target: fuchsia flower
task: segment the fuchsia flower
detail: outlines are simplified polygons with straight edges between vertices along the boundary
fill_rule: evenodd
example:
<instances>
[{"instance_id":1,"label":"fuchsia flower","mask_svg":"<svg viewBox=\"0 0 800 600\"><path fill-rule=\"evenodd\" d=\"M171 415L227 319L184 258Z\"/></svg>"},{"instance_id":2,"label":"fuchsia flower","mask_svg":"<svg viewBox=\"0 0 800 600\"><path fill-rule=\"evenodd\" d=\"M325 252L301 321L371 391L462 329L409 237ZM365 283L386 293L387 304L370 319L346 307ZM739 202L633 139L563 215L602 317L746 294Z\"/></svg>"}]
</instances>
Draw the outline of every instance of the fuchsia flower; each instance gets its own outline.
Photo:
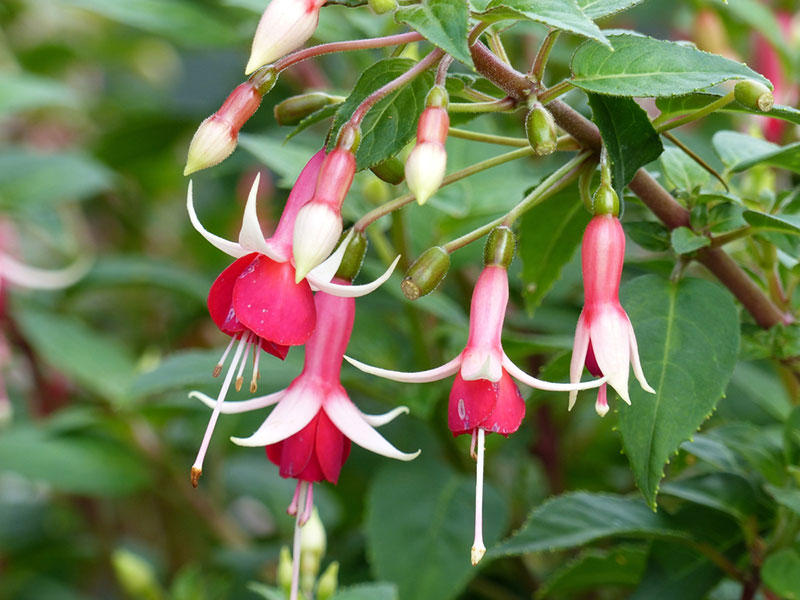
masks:
<instances>
[{"instance_id":1,"label":"fuchsia flower","mask_svg":"<svg viewBox=\"0 0 800 600\"><path fill-rule=\"evenodd\" d=\"M343 285L331 281L341 262L349 240L349 235L337 251L327 260L298 280L291 260L294 223L299 211L310 199L325 156L322 149L305 166L293 188L275 232L271 238L265 239L257 218L256 205L259 175L255 180L248 197L238 243L226 240L207 231L199 221L194 210L191 181L188 189L187 206L192 225L210 243L237 260L222 272L211 287L208 302L209 312L216 325L232 339L215 368L215 376L220 373L231 349L236 346L231 364L220 391L220 405L225 399L237 366L236 389L241 389L248 350L253 346L253 368L250 388L253 393L257 388L259 348L283 359L291 346L304 344L315 330L317 316L312 290L321 290L330 294L352 298L370 293L388 279L397 261L378 279L366 285ZM196 484L202 471L202 464L218 415L216 410L212 416L192 471L192 481Z\"/></svg>"},{"instance_id":2,"label":"fuchsia flower","mask_svg":"<svg viewBox=\"0 0 800 600\"><path fill-rule=\"evenodd\" d=\"M269 459L280 467L281 477L298 479L298 487L289 510L291 515L297 511L299 496L305 495L305 506L300 522L301 526L310 515L313 503L313 483L326 480L336 484L342 466L348 457L351 441L372 452L403 461L413 460L420 452L404 453L394 447L373 428L391 421L400 414L409 412L406 407L399 407L383 415L367 415L360 412L349 398L339 379L342 361L352 330L355 312L355 301L351 298L343 298L320 292L315 297L318 318L317 327L306 345L304 370L285 390L244 401L228 403L221 407L219 402L199 392L189 394L225 414L240 413L277 405L257 431L247 438L231 438L236 444L249 447L264 446Z\"/></svg>"},{"instance_id":3,"label":"fuchsia flower","mask_svg":"<svg viewBox=\"0 0 800 600\"><path fill-rule=\"evenodd\" d=\"M430 91L427 102L427 107L423 110L418 123L416 145L408 157L405 164L405 175L408 186L420 205L424 204L440 187L445 174L447 158L444 142L446 141L449 127L449 118L446 107L447 103L447 92L440 86L436 86Z\"/></svg>"},{"instance_id":4,"label":"fuchsia flower","mask_svg":"<svg viewBox=\"0 0 800 600\"><path fill-rule=\"evenodd\" d=\"M271 0L261 17L254 37L250 56L245 73L250 74L262 66L273 62L303 45L313 34L318 25L320 9L326 0Z\"/></svg>"},{"instance_id":5,"label":"fuchsia flower","mask_svg":"<svg viewBox=\"0 0 800 600\"><path fill-rule=\"evenodd\" d=\"M755 46L754 67L772 82L774 88L772 92L776 103L793 106L797 101L798 87L792 83L791 78L787 78L779 55L770 42L760 33L756 33ZM766 139L775 143L780 143L787 125L786 121L774 118L762 118L762 128ZM776 16L784 39L790 39L792 35L792 14L785 11L777 11Z\"/></svg>"},{"instance_id":6,"label":"fuchsia flower","mask_svg":"<svg viewBox=\"0 0 800 600\"><path fill-rule=\"evenodd\" d=\"M501 338L508 297L508 283L507 268L513 257L513 235L508 228L502 227L494 230L489 238L485 255L485 267L476 284L471 301L469 338L466 347L456 358L437 368L415 373L393 371L370 366L345 356L346 360L364 372L401 382L430 382L457 374L449 396L448 425L455 436L471 434L473 455L477 460L475 540L471 552L472 563L477 565L485 552L482 534L482 503L484 438L486 433L498 433L507 436L517 430L524 416L526 406L512 377L525 384L535 388L554 391L568 391L600 387L606 379L580 383L555 383L539 380L527 374L510 360L503 351Z\"/></svg>"},{"instance_id":7,"label":"fuchsia flower","mask_svg":"<svg viewBox=\"0 0 800 600\"><path fill-rule=\"evenodd\" d=\"M625 236L619 220L612 214L599 214L590 221L583 238L582 253L585 303L577 324L570 368L570 379L574 382L579 381L585 364L592 375L604 377L626 403L630 404L628 390L629 364L633 366L633 371L642 388L651 393L656 393L646 380L640 362L635 334L629 319L619 301L619 287L624 258ZM606 386L604 382L598 393L595 410L602 418L608 411ZM570 391L569 408L573 407L577 397L577 391Z\"/></svg>"}]
</instances>

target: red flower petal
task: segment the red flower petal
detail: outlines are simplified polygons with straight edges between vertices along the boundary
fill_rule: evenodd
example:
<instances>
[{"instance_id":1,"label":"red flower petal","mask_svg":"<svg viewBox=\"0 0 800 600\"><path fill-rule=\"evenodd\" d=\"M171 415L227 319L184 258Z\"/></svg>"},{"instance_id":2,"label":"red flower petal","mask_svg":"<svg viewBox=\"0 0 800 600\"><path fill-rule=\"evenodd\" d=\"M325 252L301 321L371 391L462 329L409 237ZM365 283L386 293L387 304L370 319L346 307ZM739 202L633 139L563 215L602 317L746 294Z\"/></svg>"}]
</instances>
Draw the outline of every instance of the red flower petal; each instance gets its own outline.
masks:
<instances>
[{"instance_id":1,"label":"red flower petal","mask_svg":"<svg viewBox=\"0 0 800 600\"><path fill-rule=\"evenodd\" d=\"M290 346L278 344L268 340L260 339L261 344L261 348L266 352L280 359L280 360L284 360L288 353L290 348Z\"/></svg>"},{"instance_id":2,"label":"red flower petal","mask_svg":"<svg viewBox=\"0 0 800 600\"><path fill-rule=\"evenodd\" d=\"M236 318L233 308L233 293L235 284L239 277L257 257L258 253L252 253L238 259L230 265L219 275L210 288L207 304L211 318L221 331L229 335L234 335L244 330L244 326Z\"/></svg>"},{"instance_id":3,"label":"red flower petal","mask_svg":"<svg viewBox=\"0 0 800 600\"><path fill-rule=\"evenodd\" d=\"M585 365L587 369L593 376L602 378L603 374L597 362L595 355L593 351L593 346L590 340L585 361Z\"/></svg>"},{"instance_id":4,"label":"red flower petal","mask_svg":"<svg viewBox=\"0 0 800 600\"><path fill-rule=\"evenodd\" d=\"M503 374L498 386L497 400L493 410L480 424L484 431L498 433L507 436L514 432L518 429L525 414L525 403L516 384L508 373L503 369Z\"/></svg>"},{"instance_id":5,"label":"red flower petal","mask_svg":"<svg viewBox=\"0 0 800 600\"><path fill-rule=\"evenodd\" d=\"M350 452L350 442L330 420L324 411L320 411L318 421L315 453L325 478L336 485L342 467Z\"/></svg>"},{"instance_id":6,"label":"red flower petal","mask_svg":"<svg viewBox=\"0 0 800 600\"><path fill-rule=\"evenodd\" d=\"M309 284L304 280L298 284L294 283L295 269L291 264L276 262L263 255L258 255L239 276L233 288L233 306L236 317L246 327L260 337L282 345L297 345L304 344L313 332L316 322L316 312L312 293Z\"/></svg>"},{"instance_id":7,"label":"red flower petal","mask_svg":"<svg viewBox=\"0 0 800 600\"><path fill-rule=\"evenodd\" d=\"M305 470L311 460L314 451L318 418L319 414L310 421L302 430L282 441L282 447L280 451L280 475L285 478L294 477L299 478L300 474Z\"/></svg>"},{"instance_id":8,"label":"red flower petal","mask_svg":"<svg viewBox=\"0 0 800 600\"><path fill-rule=\"evenodd\" d=\"M492 412L497 401L500 382L494 383L485 379L465 381L458 372L450 393L448 411L448 426L455 436L466 433L470 433L484 421Z\"/></svg>"}]
</instances>

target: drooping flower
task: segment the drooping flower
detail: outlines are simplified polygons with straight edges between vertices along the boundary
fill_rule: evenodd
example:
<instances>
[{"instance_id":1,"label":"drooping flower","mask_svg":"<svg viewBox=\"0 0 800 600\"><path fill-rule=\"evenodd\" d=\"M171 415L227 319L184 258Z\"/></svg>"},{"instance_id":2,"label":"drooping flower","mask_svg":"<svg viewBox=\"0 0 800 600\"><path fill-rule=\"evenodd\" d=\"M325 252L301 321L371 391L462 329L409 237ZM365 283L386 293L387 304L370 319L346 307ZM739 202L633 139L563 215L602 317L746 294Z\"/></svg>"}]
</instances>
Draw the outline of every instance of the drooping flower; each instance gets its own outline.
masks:
<instances>
[{"instance_id":1,"label":"drooping flower","mask_svg":"<svg viewBox=\"0 0 800 600\"><path fill-rule=\"evenodd\" d=\"M233 338L214 369L215 376L220 374L230 352L235 351L220 391L220 405L224 400L237 369L236 388L240 390L249 349L253 346L253 368L250 388L253 393L257 389L259 348L281 359L285 358L290 346L305 344L315 329L317 319L312 290L322 290L333 295L356 297L367 294L381 285L391 274L396 262L379 278L369 284L359 285L343 285L331 281L342 260L347 242L326 261L297 281L291 260L294 223L300 209L311 198L316 180L325 155L322 149L308 162L295 183L275 232L269 239L265 239L257 218L256 205L259 175L255 180L248 197L238 242L228 241L209 232L201 225L194 210L191 181L187 198L187 206L191 222L197 231L214 246L236 259L215 281L209 293L208 306L212 319L222 332ZM202 471L202 464L218 415L216 410L212 415L192 472L192 480L195 486Z\"/></svg>"},{"instance_id":2,"label":"drooping flower","mask_svg":"<svg viewBox=\"0 0 800 600\"><path fill-rule=\"evenodd\" d=\"M625 236L614 207L615 194L610 203L611 208L601 206L595 213L584 234L582 246L582 262L585 303L577 324L570 368L570 379L574 382L580 380L584 365L595 376L602 375L626 403L630 404L628 391L629 365L632 365L634 373L642 388L651 393L656 393L646 380L641 366L635 334L629 319L619 301L619 287L624 259ZM599 390L595 409L600 416L604 416L608 411L606 383ZM569 408L573 407L577 397L577 391L570 391ZM601 186L598 192L609 192Z\"/></svg>"},{"instance_id":3,"label":"drooping flower","mask_svg":"<svg viewBox=\"0 0 800 600\"><path fill-rule=\"evenodd\" d=\"M430 382L457 374L450 393L448 408L448 425L454 435L472 434L472 452L477 461L475 538L471 553L472 564L477 564L485 552L482 533L482 506L484 438L486 433L498 433L507 436L517 430L524 416L525 405L519 390L512 377L525 384L535 388L554 391L566 391L595 388L601 385L605 379L580 383L555 383L540 380L529 375L513 363L503 351L501 338L508 297L508 282L507 269L513 257L514 247L513 235L507 227L494 229L488 240L484 257L485 266L476 284L471 301L469 337L465 348L456 358L437 368L415 373L392 371L370 366L345 356L346 360L364 372L402 382Z\"/></svg>"},{"instance_id":4,"label":"drooping flower","mask_svg":"<svg viewBox=\"0 0 800 600\"><path fill-rule=\"evenodd\" d=\"M326 0L271 0L261 17L253 40L251 52L245 73L250 74L260 67L271 63L303 45L313 34L318 25L320 9Z\"/></svg>"},{"instance_id":5,"label":"drooping flower","mask_svg":"<svg viewBox=\"0 0 800 600\"><path fill-rule=\"evenodd\" d=\"M435 86L430 92L426 101L426 107L423 111L418 122L416 145L407 158L405 165L405 177L410 190L420 205L424 204L440 187L445 175L447 156L444 144L447 138L449 126L449 117L447 111L448 93L440 86Z\"/></svg>"}]
</instances>

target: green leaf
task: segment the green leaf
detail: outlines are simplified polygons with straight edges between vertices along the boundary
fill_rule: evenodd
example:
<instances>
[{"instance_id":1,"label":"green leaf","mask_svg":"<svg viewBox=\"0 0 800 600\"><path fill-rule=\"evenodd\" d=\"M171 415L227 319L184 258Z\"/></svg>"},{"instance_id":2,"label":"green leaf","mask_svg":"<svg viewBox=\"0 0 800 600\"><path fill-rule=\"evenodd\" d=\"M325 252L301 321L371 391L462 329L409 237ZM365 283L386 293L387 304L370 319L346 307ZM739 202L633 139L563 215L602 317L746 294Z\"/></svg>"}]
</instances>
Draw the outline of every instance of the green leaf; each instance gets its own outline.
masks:
<instances>
[{"instance_id":1,"label":"green leaf","mask_svg":"<svg viewBox=\"0 0 800 600\"><path fill-rule=\"evenodd\" d=\"M645 0L578 0L578 4L583 11L590 19L595 20L621 12L637 5Z\"/></svg>"},{"instance_id":2,"label":"green leaf","mask_svg":"<svg viewBox=\"0 0 800 600\"><path fill-rule=\"evenodd\" d=\"M112 174L106 167L87 155L76 153L49 154L34 152L26 149L12 147L0 152L0 205L7 208L23 206L41 209L60 202L85 199L110 188L112 184Z\"/></svg>"},{"instance_id":3,"label":"green leaf","mask_svg":"<svg viewBox=\"0 0 800 600\"><path fill-rule=\"evenodd\" d=\"M523 265L522 272L523 287L527 310L533 311L560 277L564 266L569 263L580 244L584 230L590 219L589 213L585 210L580 197L573 189L568 189L549 198L524 215L520 229L519 246L519 255Z\"/></svg>"},{"instance_id":4,"label":"green leaf","mask_svg":"<svg viewBox=\"0 0 800 600\"><path fill-rule=\"evenodd\" d=\"M5 471L13 472L34 481L43 481L63 492L103 496L115 496L133 493L147 485L149 480L147 466L135 455L116 442L74 435L60 436L52 435L45 430L31 427L17 427L0 434L0 463Z\"/></svg>"},{"instance_id":5,"label":"green leaf","mask_svg":"<svg viewBox=\"0 0 800 600\"><path fill-rule=\"evenodd\" d=\"M762 582L776 594L787 600L800 600L800 554L796 549L788 548L774 553L767 557L761 569Z\"/></svg>"},{"instance_id":6,"label":"green leaf","mask_svg":"<svg viewBox=\"0 0 800 600\"><path fill-rule=\"evenodd\" d=\"M474 515L474 480L438 463L417 461L414 465L388 465L382 469L374 480L369 494L366 521L367 548L373 572L377 578L397 582L400 600L445 600L455 597L475 574L469 560L469 554L473 539ZM484 535L487 546L491 546L498 538L505 525L507 510L503 501L492 487L486 487L484 501Z\"/></svg>"},{"instance_id":7,"label":"green leaf","mask_svg":"<svg viewBox=\"0 0 800 600\"><path fill-rule=\"evenodd\" d=\"M284 188L291 188L305 165L312 155L319 150L295 143L287 146L280 142L275 135L246 134L239 134L239 145L249 152L279 176L277 186Z\"/></svg>"},{"instance_id":8,"label":"green leaf","mask_svg":"<svg viewBox=\"0 0 800 600\"><path fill-rule=\"evenodd\" d=\"M396 154L415 136L417 123L425 104L426 97L433 84L433 75L429 70L417 77L407 85L384 98L368 112L361 125L362 137L356 155L358 170L368 168ZM362 74L353 90L337 112L329 139L335 140L341 126L350 118L357 107L368 95L404 73L414 66L414 61L404 58L388 58L380 61L369 68Z\"/></svg>"},{"instance_id":9,"label":"green leaf","mask_svg":"<svg viewBox=\"0 0 800 600\"><path fill-rule=\"evenodd\" d=\"M601 586L613 585L631 587L638 583L644 570L647 551L643 546L624 545L605 551L591 549L584 551L576 558L568 562L551 575L536 591L536 600L584 590L596 590Z\"/></svg>"},{"instance_id":10,"label":"green leaf","mask_svg":"<svg viewBox=\"0 0 800 600\"><path fill-rule=\"evenodd\" d=\"M624 189L634 177L638 169L657 159L664 149L659 136L653 127L647 114L632 98L620 98L595 94L587 94L593 115L592 119L597 125L611 161L614 187L619 197L622 198Z\"/></svg>"},{"instance_id":11,"label":"green leaf","mask_svg":"<svg viewBox=\"0 0 800 600\"><path fill-rule=\"evenodd\" d=\"M800 516L800 489L794 488L779 487L771 484L765 484L764 488L777 503L793 511L796 515Z\"/></svg>"},{"instance_id":12,"label":"green leaf","mask_svg":"<svg viewBox=\"0 0 800 600\"><path fill-rule=\"evenodd\" d=\"M325 106L305 117L299 122L292 132L288 134L284 141L284 144L303 131L315 124L335 115L341 103L333 103Z\"/></svg>"},{"instance_id":13,"label":"green leaf","mask_svg":"<svg viewBox=\"0 0 800 600\"><path fill-rule=\"evenodd\" d=\"M5 116L21 111L50 107L78 108L79 103L78 98L74 91L60 82L55 80L24 73L0 73L0 116Z\"/></svg>"},{"instance_id":14,"label":"green leaf","mask_svg":"<svg viewBox=\"0 0 800 600\"><path fill-rule=\"evenodd\" d=\"M625 222L623 225L625 232L633 241L643 248L652 251L664 251L670 249L670 232L664 225L659 222L649 221L640 221L638 222Z\"/></svg>"},{"instance_id":15,"label":"green leaf","mask_svg":"<svg viewBox=\"0 0 800 600\"><path fill-rule=\"evenodd\" d=\"M762 164L790 170L796 173L800 173L800 141L786 146L754 156L744 161L737 164L733 170L735 172L740 172L748 169L756 165Z\"/></svg>"},{"instance_id":16,"label":"green leaf","mask_svg":"<svg viewBox=\"0 0 800 600\"><path fill-rule=\"evenodd\" d=\"M469 67L473 67L472 59L467 42L469 19L469 8L466 0L425 0L420 4L412 5L400 8L395 14L396 23L407 25L425 37L427 40Z\"/></svg>"},{"instance_id":17,"label":"green leaf","mask_svg":"<svg viewBox=\"0 0 800 600\"><path fill-rule=\"evenodd\" d=\"M666 514L653 512L639 499L608 494L581 492L573 492L552 498L533 510L523 527L512 536L490 551L491 556L515 555L558 550L580 546L598 540L614 536L635 537L655 537L680 538L689 536L686 532L680 530Z\"/></svg>"},{"instance_id":18,"label":"green leaf","mask_svg":"<svg viewBox=\"0 0 800 600\"><path fill-rule=\"evenodd\" d=\"M581 9L575 0L491 0L488 4L472 2L479 11L478 15L483 21L494 22L510 19L518 20L525 19L544 24L550 27L583 36L597 41L611 52L611 47L607 38L596 25Z\"/></svg>"},{"instance_id":19,"label":"green leaf","mask_svg":"<svg viewBox=\"0 0 800 600\"><path fill-rule=\"evenodd\" d=\"M636 278L622 288L620 297L635 330L643 369L656 394L648 394L634 381L630 387L631 405L619 407L619 427L625 452L629 459L636 482L648 503L654 507L665 464L683 441L690 437L712 412L732 375L739 347L739 324L738 311L729 294L713 283L697 279L687 279L674 283L654 275Z\"/></svg>"},{"instance_id":20,"label":"green leaf","mask_svg":"<svg viewBox=\"0 0 800 600\"><path fill-rule=\"evenodd\" d=\"M397 588L394 584L386 583L373 583L369 584L363 584L343 589L336 593L332 600L397 600L398 596Z\"/></svg>"},{"instance_id":21,"label":"green leaf","mask_svg":"<svg viewBox=\"0 0 800 600\"><path fill-rule=\"evenodd\" d=\"M571 61L572 83L586 91L618 96L651 97L680 95L705 88L730 79L755 79L771 87L766 79L743 64L678 43L659 40L636 34L609 35L613 50L594 41L586 41L578 47Z\"/></svg>"},{"instance_id":22,"label":"green leaf","mask_svg":"<svg viewBox=\"0 0 800 600\"><path fill-rule=\"evenodd\" d=\"M247 589L266 600L287 600L286 594L280 589L263 584L259 582L249 582L247 585Z\"/></svg>"},{"instance_id":23,"label":"green leaf","mask_svg":"<svg viewBox=\"0 0 800 600\"><path fill-rule=\"evenodd\" d=\"M743 521L756 512L757 508L756 494L750 482L742 476L730 473L716 472L669 481L663 484L661 493L679 498L717 510L727 513L738 520Z\"/></svg>"},{"instance_id":24,"label":"green leaf","mask_svg":"<svg viewBox=\"0 0 800 600\"><path fill-rule=\"evenodd\" d=\"M708 237L696 233L687 227L682 226L672 230L670 235L671 239L671 243L673 248L677 254L689 254L699 249L710 245L711 241Z\"/></svg>"},{"instance_id":25,"label":"green leaf","mask_svg":"<svg viewBox=\"0 0 800 600\"><path fill-rule=\"evenodd\" d=\"M765 140L735 131L727 131L723 130L715 133L712 138L712 144L716 153L726 168L732 168L741 163L779 148L779 146Z\"/></svg>"},{"instance_id":26,"label":"green leaf","mask_svg":"<svg viewBox=\"0 0 800 600\"><path fill-rule=\"evenodd\" d=\"M106 0L65 0L65 4L96 13L123 24L168 37L185 45L198 47L226 45L237 41L238 35L216 15L212 15L195 3L179 0L126 0L122 2L110 2Z\"/></svg>"},{"instance_id":27,"label":"green leaf","mask_svg":"<svg viewBox=\"0 0 800 600\"><path fill-rule=\"evenodd\" d=\"M792 235L800 235L800 215L774 215L752 210L745 210L742 216L747 223L756 228L762 231L766 231Z\"/></svg>"},{"instance_id":28,"label":"green leaf","mask_svg":"<svg viewBox=\"0 0 800 600\"><path fill-rule=\"evenodd\" d=\"M95 331L73 317L48 313L18 305L15 313L26 339L51 366L76 380L101 397L117 402L123 402L126 398L135 373L135 363L125 347L118 341Z\"/></svg>"},{"instance_id":29,"label":"green leaf","mask_svg":"<svg viewBox=\"0 0 800 600\"><path fill-rule=\"evenodd\" d=\"M710 177L709 173L688 156L679 149L674 147L666 147L660 158L660 162L669 186L680 191L689 192L700 189L708 183Z\"/></svg>"},{"instance_id":30,"label":"green leaf","mask_svg":"<svg viewBox=\"0 0 800 600\"><path fill-rule=\"evenodd\" d=\"M701 109L721 98L720 94L706 93L694 93L690 94L672 97L664 97L656 99L656 106L661 111L661 115L666 117L682 115ZM719 109L719 112L743 113L763 115L787 121L796 124L800 124L800 110L792 107L780 105L774 105L770 111L766 112L750 109L735 102L733 102Z\"/></svg>"}]
</instances>

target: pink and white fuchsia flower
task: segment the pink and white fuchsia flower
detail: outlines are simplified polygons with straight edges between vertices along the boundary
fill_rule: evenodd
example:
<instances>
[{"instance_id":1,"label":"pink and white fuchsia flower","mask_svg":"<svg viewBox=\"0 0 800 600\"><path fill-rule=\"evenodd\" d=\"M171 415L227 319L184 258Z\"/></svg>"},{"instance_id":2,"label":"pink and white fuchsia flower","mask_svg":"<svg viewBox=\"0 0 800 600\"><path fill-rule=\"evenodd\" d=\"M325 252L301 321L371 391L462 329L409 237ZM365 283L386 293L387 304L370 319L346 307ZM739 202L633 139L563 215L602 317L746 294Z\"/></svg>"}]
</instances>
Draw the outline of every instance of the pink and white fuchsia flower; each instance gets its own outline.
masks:
<instances>
[{"instance_id":1,"label":"pink and white fuchsia flower","mask_svg":"<svg viewBox=\"0 0 800 600\"><path fill-rule=\"evenodd\" d=\"M229 241L207 231L199 221L194 210L191 181L187 198L187 206L191 222L197 231L214 246L237 259L223 271L211 287L208 302L210 315L221 331L232 338L215 369L215 376L220 373L231 350L236 347L219 395L221 405L227 394L237 367L236 388L240 389L249 350L253 346L253 368L250 390L255 391L258 375L259 347L283 360L290 346L305 344L316 327L317 316L312 290L320 290L333 295L352 298L370 293L387 280L397 263L397 259L382 276L371 283L362 285L343 285L332 281L345 253L350 237L346 238L334 254L298 281L292 259L292 244L295 220L299 211L312 197L325 154L321 149L307 164L299 176L290 194L274 235L266 240L257 218L256 205L259 176L255 179L248 198L238 242ZM212 416L192 470L192 480L195 486L202 472L202 464L219 414L216 410Z\"/></svg>"},{"instance_id":2,"label":"pink and white fuchsia flower","mask_svg":"<svg viewBox=\"0 0 800 600\"><path fill-rule=\"evenodd\" d=\"M570 368L570 379L574 382L579 381L585 364L592 375L604 377L626 403L630 404L628 390L629 364L633 367L634 374L644 390L656 393L646 380L641 366L635 334L629 319L619 301L619 288L625 252L625 236L619 220L612 214L599 214L590 221L584 234L582 248L582 262L585 302L577 325ZM599 390L595 410L602 418L608 411L606 383ZM577 391L570 391L569 408L573 407L577 397Z\"/></svg>"},{"instance_id":3,"label":"pink and white fuchsia flower","mask_svg":"<svg viewBox=\"0 0 800 600\"><path fill-rule=\"evenodd\" d=\"M513 363L503 351L501 338L508 297L508 283L507 268L513 257L513 235L508 228L502 227L493 231L489 238L485 255L485 267L476 284L471 301L469 337L465 349L454 359L435 369L413 373L388 370L370 366L345 356L346 360L364 372L397 381L419 383L435 381L457 374L449 397L448 425L454 435L472 434L472 453L477 461L475 538L471 551L471 562L476 565L485 553L482 531L482 506L485 433L498 433L507 436L517 430L525 414L524 401L512 377L534 388L553 391L568 391L595 388L603 384L605 379L580 383L555 383L540 380L529 375Z\"/></svg>"}]
</instances>

